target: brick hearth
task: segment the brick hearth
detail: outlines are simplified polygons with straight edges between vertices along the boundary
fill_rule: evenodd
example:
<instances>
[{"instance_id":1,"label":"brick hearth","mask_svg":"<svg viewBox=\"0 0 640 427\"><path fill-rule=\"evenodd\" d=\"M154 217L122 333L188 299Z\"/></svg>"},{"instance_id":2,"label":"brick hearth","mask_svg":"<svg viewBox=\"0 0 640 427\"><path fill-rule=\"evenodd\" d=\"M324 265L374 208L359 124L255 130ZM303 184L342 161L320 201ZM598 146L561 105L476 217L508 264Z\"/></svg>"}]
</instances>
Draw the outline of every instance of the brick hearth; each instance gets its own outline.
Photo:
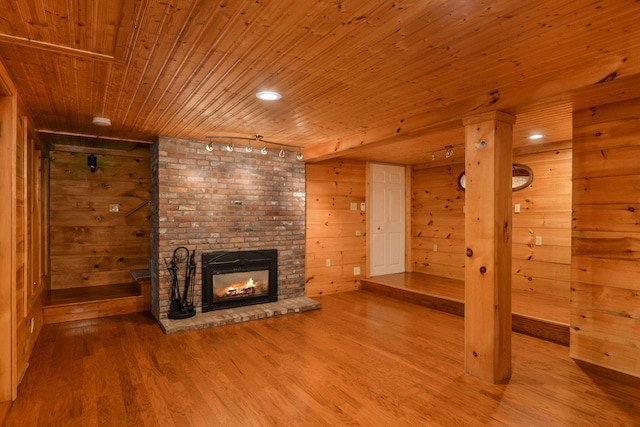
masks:
<instances>
[{"instance_id":1,"label":"brick hearth","mask_svg":"<svg viewBox=\"0 0 640 427\"><path fill-rule=\"evenodd\" d=\"M320 303L307 297L292 298L283 299L277 302L268 303L201 313L197 313L197 315L188 319L172 320L167 318L161 319L159 323L165 333L172 333L196 329L215 327L280 316L300 313L320 308Z\"/></svg>"}]
</instances>

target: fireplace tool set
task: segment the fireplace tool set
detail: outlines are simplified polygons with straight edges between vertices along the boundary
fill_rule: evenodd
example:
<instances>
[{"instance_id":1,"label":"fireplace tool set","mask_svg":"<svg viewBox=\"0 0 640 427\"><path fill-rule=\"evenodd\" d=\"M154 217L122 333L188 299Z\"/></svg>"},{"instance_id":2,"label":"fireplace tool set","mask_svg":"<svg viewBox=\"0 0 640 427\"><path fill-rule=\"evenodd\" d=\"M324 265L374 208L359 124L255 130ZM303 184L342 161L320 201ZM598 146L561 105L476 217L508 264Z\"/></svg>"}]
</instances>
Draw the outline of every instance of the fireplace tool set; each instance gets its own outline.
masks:
<instances>
[{"instance_id":1,"label":"fireplace tool set","mask_svg":"<svg viewBox=\"0 0 640 427\"><path fill-rule=\"evenodd\" d=\"M170 265L165 258L165 263L172 279L171 294L171 300L168 314L168 318L173 319L183 319L191 317L196 314L196 309L194 303L194 285L196 268L196 264L194 260L195 254L195 249L192 253L185 247L178 247L174 252Z\"/></svg>"}]
</instances>

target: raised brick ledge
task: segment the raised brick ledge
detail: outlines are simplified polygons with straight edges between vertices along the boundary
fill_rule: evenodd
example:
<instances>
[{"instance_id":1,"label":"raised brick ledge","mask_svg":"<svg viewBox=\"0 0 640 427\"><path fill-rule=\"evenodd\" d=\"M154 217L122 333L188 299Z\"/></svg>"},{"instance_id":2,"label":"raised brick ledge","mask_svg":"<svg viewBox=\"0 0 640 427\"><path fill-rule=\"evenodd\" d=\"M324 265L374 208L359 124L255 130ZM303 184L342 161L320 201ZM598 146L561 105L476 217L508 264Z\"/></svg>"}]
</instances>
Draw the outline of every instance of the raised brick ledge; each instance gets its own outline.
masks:
<instances>
[{"instance_id":1,"label":"raised brick ledge","mask_svg":"<svg viewBox=\"0 0 640 427\"><path fill-rule=\"evenodd\" d=\"M184 331L222 326L250 321L304 312L321 308L320 303L307 297L298 297L283 299L275 302L214 311L204 313L199 312L193 317L186 319L170 319L166 318L160 320L160 326L166 334Z\"/></svg>"}]
</instances>

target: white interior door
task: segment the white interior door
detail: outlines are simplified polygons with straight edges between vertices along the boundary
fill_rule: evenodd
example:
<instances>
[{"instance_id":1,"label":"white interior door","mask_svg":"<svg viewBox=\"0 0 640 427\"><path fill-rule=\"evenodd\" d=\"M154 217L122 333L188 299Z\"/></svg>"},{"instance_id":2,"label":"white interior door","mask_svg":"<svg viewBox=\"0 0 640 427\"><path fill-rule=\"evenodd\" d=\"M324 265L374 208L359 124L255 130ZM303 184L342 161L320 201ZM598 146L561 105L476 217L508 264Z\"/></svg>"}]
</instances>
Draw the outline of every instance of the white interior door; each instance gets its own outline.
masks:
<instances>
[{"instance_id":1,"label":"white interior door","mask_svg":"<svg viewBox=\"0 0 640 427\"><path fill-rule=\"evenodd\" d=\"M370 227L369 231L370 241L370 275L374 276L401 272L405 271L404 259L405 255L405 185L404 181L405 171L403 166L379 164L371 163L370 168Z\"/></svg>"}]
</instances>

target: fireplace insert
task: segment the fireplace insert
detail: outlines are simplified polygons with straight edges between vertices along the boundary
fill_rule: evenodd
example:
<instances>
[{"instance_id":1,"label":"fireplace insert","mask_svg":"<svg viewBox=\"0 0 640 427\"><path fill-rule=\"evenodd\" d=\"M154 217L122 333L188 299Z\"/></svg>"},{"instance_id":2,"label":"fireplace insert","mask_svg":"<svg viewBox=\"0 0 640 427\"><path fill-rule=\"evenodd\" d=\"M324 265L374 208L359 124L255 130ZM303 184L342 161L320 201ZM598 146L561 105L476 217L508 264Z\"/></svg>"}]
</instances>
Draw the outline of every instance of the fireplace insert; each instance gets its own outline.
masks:
<instances>
[{"instance_id":1,"label":"fireplace insert","mask_svg":"<svg viewBox=\"0 0 640 427\"><path fill-rule=\"evenodd\" d=\"M278 274L277 249L262 250L202 253L202 312L277 301L277 278Z\"/></svg>"}]
</instances>

